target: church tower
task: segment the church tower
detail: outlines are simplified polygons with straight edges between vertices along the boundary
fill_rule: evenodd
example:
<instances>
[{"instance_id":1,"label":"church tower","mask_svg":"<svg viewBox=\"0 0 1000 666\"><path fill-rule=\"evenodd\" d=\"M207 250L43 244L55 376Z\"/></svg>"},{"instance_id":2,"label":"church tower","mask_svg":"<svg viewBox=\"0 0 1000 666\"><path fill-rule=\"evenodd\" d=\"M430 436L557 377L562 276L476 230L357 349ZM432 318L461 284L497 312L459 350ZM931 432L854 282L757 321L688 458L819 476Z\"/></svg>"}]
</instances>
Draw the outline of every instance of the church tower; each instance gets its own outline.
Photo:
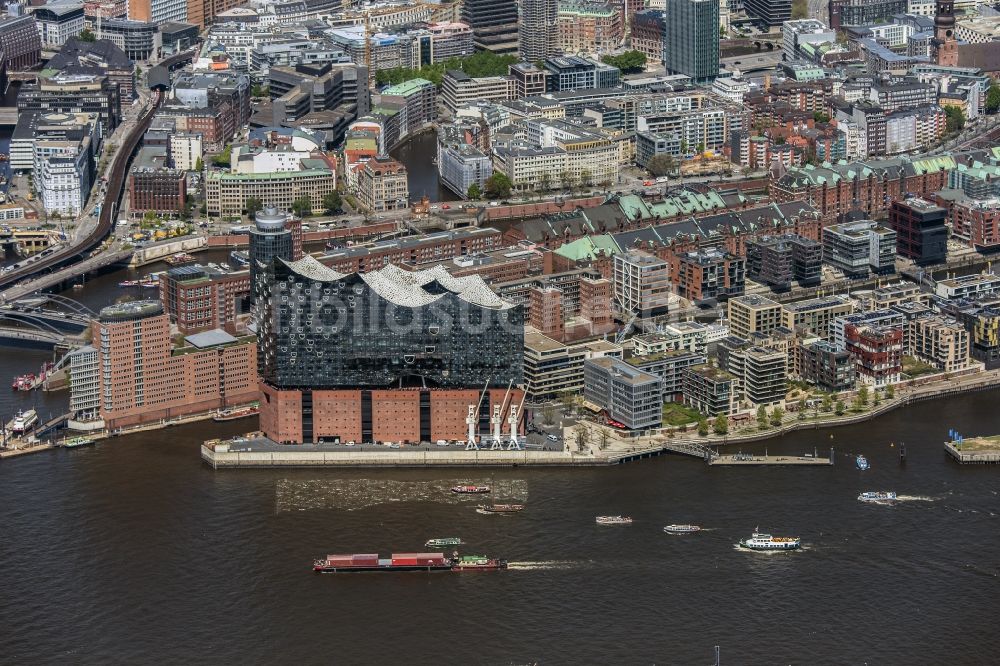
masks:
<instances>
[{"instance_id":1,"label":"church tower","mask_svg":"<svg viewBox=\"0 0 1000 666\"><path fill-rule=\"evenodd\" d=\"M954 14L954 0L936 0L936 13L934 23L934 38L932 42L936 64L943 66L958 66L957 42L954 34L956 21Z\"/></svg>"}]
</instances>

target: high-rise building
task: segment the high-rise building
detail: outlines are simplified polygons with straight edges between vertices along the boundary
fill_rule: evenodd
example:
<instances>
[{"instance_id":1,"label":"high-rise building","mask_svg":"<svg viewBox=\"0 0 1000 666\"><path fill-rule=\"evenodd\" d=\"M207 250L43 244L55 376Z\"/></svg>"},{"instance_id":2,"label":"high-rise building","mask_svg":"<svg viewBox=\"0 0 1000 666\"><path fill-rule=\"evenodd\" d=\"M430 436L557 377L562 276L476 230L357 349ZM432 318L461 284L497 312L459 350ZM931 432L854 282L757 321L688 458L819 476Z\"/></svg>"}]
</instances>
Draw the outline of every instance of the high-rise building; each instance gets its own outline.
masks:
<instances>
[{"instance_id":1,"label":"high-rise building","mask_svg":"<svg viewBox=\"0 0 1000 666\"><path fill-rule=\"evenodd\" d=\"M186 21L188 10L187 0L127 0L127 18L131 20L148 22L159 24L171 21Z\"/></svg>"},{"instance_id":2,"label":"high-rise building","mask_svg":"<svg viewBox=\"0 0 1000 666\"><path fill-rule=\"evenodd\" d=\"M20 7L12 4L8 9L8 14L0 17L0 48L5 62L0 62L0 71L4 68L11 70L24 70L32 68L41 61L41 36L34 14L15 14L11 7Z\"/></svg>"},{"instance_id":3,"label":"high-rise building","mask_svg":"<svg viewBox=\"0 0 1000 666\"><path fill-rule=\"evenodd\" d=\"M267 271L276 258L290 260L294 258L293 231L287 227L288 216L271 205L256 213L254 224L249 233L250 282L252 303L256 306L258 296L265 294L268 287Z\"/></svg>"},{"instance_id":4,"label":"high-rise building","mask_svg":"<svg viewBox=\"0 0 1000 666\"><path fill-rule=\"evenodd\" d=\"M756 295L745 295L728 300L728 316L732 335L747 339L754 333L768 334L782 324L782 306L777 302L765 297Z\"/></svg>"},{"instance_id":5,"label":"high-rise building","mask_svg":"<svg viewBox=\"0 0 1000 666\"><path fill-rule=\"evenodd\" d=\"M744 0L744 6L748 17L753 18L765 26L780 26L786 21L791 20L791 14L792 0Z\"/></svg>"},{"instance_id":6,"label":"high-rise building","mask_svg":"<svg viewBox=\"0 0 1000 666\"><path fill-rule=\"evenodd\" d=\"M559 4L557 0L522 0L520 4L520 15L518 23L519 53L522 60L530 62L536 62L544 58L559 54L558 45L558 27L557 20Z\"/></svg>"},{"instance_id":7,"label":"high-rise building","mask_svg":"<svg viewBox=\"0 0 1000 666\"><path fill-rule=\"evenodd\" d=\"M472 27L475 47L479 50L484 50L504 54L518 52L518 8L516 0L465 0L462 6L461 21Z\"/></svg>"},{"instance_id":8,"label":"high-rise building","mask_svg":"<svg viewBox=\"0 0 1000 666\"><path fill-rule=\"evenodd\" d=\"M714 80L719 75L719 0L667 0L665 6L665 37L664 58L668 73L681 74L691 77L695 82L704 82Z\"/></svg>"},{"instance_id":9,"label":"high-rise building","mask_svg":"<svg viewBox=\"0 0 1000 666\"><path fill-rule=\"evenodd\" d=\"M636 250L615 255L614 260L613 286L615 300L621 310L644 318L660 316L667 313L670 293L670 271L668 263L645 251Z\"/></svg>"},{"instance_id":10,"label":"high-rise building","mask_svg":"<svg viewBox=\"0 0 1000 666\"><path fill-rule=\"evenodd\" d=\"M911 197L904 200L893 201L889 209L889 224L897 233L897 255L913 260L916 264L933 264L945 262L947 254L947 246L948 230L945 224L947 213L944 209L918 197Z\"/></svg>"},{"instance_id":11,"label":"high-rise building","mask_svg":"<svg viewBox=\"0 0 1000 666\"><path fill-rule=\"evenodd\" d=\"M238 5L242 4L241 0L187 0L186 4L187 22L198 26L204 28L211 23L217 14L228 10Z\"/></svg>"}]
</instances>

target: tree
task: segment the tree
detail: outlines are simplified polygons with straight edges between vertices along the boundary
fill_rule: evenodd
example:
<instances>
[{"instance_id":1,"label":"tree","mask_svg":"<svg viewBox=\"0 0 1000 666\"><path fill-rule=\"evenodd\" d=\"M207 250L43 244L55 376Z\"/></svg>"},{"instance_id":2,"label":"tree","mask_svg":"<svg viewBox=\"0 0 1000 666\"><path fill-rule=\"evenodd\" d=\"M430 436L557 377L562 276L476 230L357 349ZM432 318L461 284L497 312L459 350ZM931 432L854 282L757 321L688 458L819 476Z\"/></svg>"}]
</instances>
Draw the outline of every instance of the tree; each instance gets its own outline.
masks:
<instances>
[{"instance_id":1,"label":"tree","mask_svg":"<svg viewBox=\"0 0 1000 666\"><path fill-rule=\"evenodd\" d=\"M200 157L196 160L195 171L199 172L203 171L204 167L204 163L202 158Z\"/></svg>"},{"instance_id":2,"label":"tree","mask_svg":"<svg viewBox=\"0 0 1000 666\"><path fill-rule=\"evenodd\" d=\"M867 406L869 399L869 390L866 386L862 386L858 391L857 395L859 403L863 406Z\"/></svg>"},{"instance_id":3,"label":"tree","mask_svg":"<svg viewBox=\"0 0 1000 666\"><path fill-rule=\"evenodd\" d=\"M768 424L768 416L764 405L760 405L757 410L756 417L758 424L760 429L765 429Z\"/></svg>"},{"instance_id":4,"label":"tree","mask_svg":"<svg viewBox=\"0 0 1000 666\"><path fill-rule=\"evenodd\" d=\"M881 400L882 400L880 392L876 391L873 394L873 400L872 398L873 405L877 407L881 404Z\"/></svg>"},{"instance_id":5,"label":"tree","mask_svg":"<svg viewBox=\"0 0 1000 666\"><path fill-rule=\"evenodd\" d=\"M609 444L610 436L608 432L607 428L601 428L599 438L599 447L602 451L607 448Z\"/></svg>"},{"instance_id":6,"label":"tree","mask_svg":"<svg viewBox=\"0 0 1000 666\"><path fill-rule=\"evenodd\" d=\"M838 416L842 416L845 412L845 403L841 400L837 400L835 407L835 414Z\"/></svg>"},{"instance_id":7,"label":"tree","mask_svg":"<svg viewBox=\"0 0 1000 666\"><path fill-rule=\"evenodd\" d=\"M966 122L965 110L957 106L949 105L944 107L946 115L946 128L947 132L951 133L959 131L963 129Z\"/></svg>"},{"instance_id":8,"label":"tree","mask_svg":"<svg viewBox=\"0 0 1000 666\"><path fill-rule=\"evenodd\" d=\"M486 195L492 198L505 198L509 196L511 192L512 184L509 178L503 172L494 172L485 182L485 187Z\"/></svg>"},{"instance_id":9,"label":"tree","mask_svg":"<svg viewBox=\"0 0 1000 666\"><path fill-rule=\"evenodd\" d=\"M775 407L770 416L770 424L775 427L779 427L782 423L783 415L784 417L784 410L779 406Z\"/></svg>"},{"instance_id":10,"label":"tree","mask_svg":"<svg viewBox=\"0 0 1000 666\"><path fill-rule=\"evenodd\" d=\"M886 397L889 399L894 399L895 393L894 386L890 384L886 386L885 391Z\"/></svg>"},{"instance_id":11,"label":"tree","mask_svg":"<svg viewBox=\"0 0 1000 666\"><path fill-rule=\"evenodd\" d=\"M543 172L539 178L538 188L542 191L547 191L551 189L551 175L547 172Z\"/></svg>"},{"instance_id":12,"label":"tree","mask_svg":"<svg viewBox=\"0 0 1000 666\"><path fill-rule=\"evenodd\" d=\"M827 113L820 111L815 111L813 114L813 118L815 122L820 123L826 123L830 122L831 118Z\"/></svg>"},{"instance_id":13,"label":"tree","mask_svg":"<svg viewBox=\"0 0 1000 666\"><path fill-rule=\"evenodd\" d=\"M482 196L482 192L480 187L477 183L473 183L468 187L467 194L468 199L473 200L479 200Z\"/></svg>"},{"instance_id":14,"label":"tree","mask_svg":"<svg viewBox=\"0 0 1000 666\"><path fill-rule=\"evenodd\" d=\"M222 152L213 158L213 164L220 167L228 167L231 163L231 145L226 145Z\"/></svg>"},{"instance_id":15,"label":"tree","mask_svg":"<svg viewBox=\"0 0 1000 666\"><path fill-rule=\"evenodd\" d=\"M82 42L86 42L91 43L96 41L96 36L91 30L84 28L78 36L78 40Z\"/></svg>"},{"instance_id":16,"label":"tree","mask_svg":"<svg viewBox=\"0 0 1000 666\"><path fill-rule=\"evenodd\" d=\"M590 441L590 435L591 435L589 427L583 423L578 423L574 430L578 448L581 452L585 450Z\"/></svg>"},{"instance_id":17,"label":"tree","mask_svg":"<svg viewBox=\"0 0 1000 666\"><path fill-rule=\"evenodd\" d=\"M986 94L985 107L986 112L990 114L996 114L1000 108L1000 86L996 82L992 82Z\"/></svg>"},{"instance_id":18,"label":"tree","mask_svg":"<svg viewBox=\"0 0 1000 666\"><path fill-rule=\"evenodd\" d=\"M590 187L592 183L592 175L589 170L583 169L585 170L581 170L580 177L580 183L582 187Z\"/></svg>"},{"instance_id":19,"label":"tree","mask_svg":"<svg viewBox=\"0 0 1000 666\"><path fill-rule=\"evenodd\" d=\"M545 425L552 425L554 422L554 409L551 404L546 404L542 409L542 413L543 421Z\"/></svg>"},{"instance_id":20,"label":"tree","mask_svg":"<svg viewBox=\"0 0 1000 666\"><path fill-rule=\"evenodd\" d=\"M322 199L322 204L326 213L335 213L342 210L342 204L343 204L341 196L339 192L333 191L324 195Z\"/></svg>"},{"instance_id":21,"label":"tree","mask_svg":"<svg viewBox=\"0 0 1000 666\"><path fill-rule=\"evenodd\" d=\"M607 55L600 58L603 62L619 69L624 74L636 73L644 71L647 61L646 55L638 51L627 51L619 55Z\"/></svg>"},{"instance_id":22,"label":"tree","mask_svg":"<svg viewBox=\"0 0 1000 666\"><path fill-rule=\"evenodd\" d=\"M292 206L292 212L299 217L306 217L312 214L312 204L309 195L303 195L293 201Z\"/></svg>"},{"instance_id":23,"label":"tree","mask_svg":"<svg viewBox=\"0 0 1000 666\"><path fill-rule=\"evenodd\" d=\"M263 208L263 203L259 198L253 197L249 197L245 203L244 210L249 217L252 217Z\"/></svg>"},{"instance_id":24,"label":"tree","mask_svg":"<svg viewBox=\"0 0 1000 666\"><path fill-rule=\"evenodd\" d=\"M709 425L706 418L702 415L699 419L697 427L698 427L698 434L703 437L709 435Z\"/></svg>"},{"instance_id":25,"label":"tree","mask_svg":"<svg viewBox=\"0 0 1000 666\"><path fill-rule=\"evenodd\" d=\"M713 424L713 432L718 435L726 435L728 432L728 417L723 414L718 414L715 418Z\"/></svg>"},{"instance_id":26,"label":"tree","mask_svg":"<svg viewBox=\"0 0 1000 666\"><path fill-rule=\"evenodd\" d=\"M646 167L652 175L659 177L671 175L676 171L676 161L672 155L661 153L654 156L647 161Z\"/></svg>"},{"instance_id":27,"label":"tree","mask_svg":"<svg viewBox=\"0 0 1000 666\"><path fill-rule=\"evenodd\" d=\"M826 412L830 412L833 407L833 401L831 396L827 394L828 395L824 395L822 402L822 411Z\"/></svg>"},{"instance_id":28,"label":"tree","mask_svg":"<svg viewBox=\"0 0 1000 666\"><path fill-rule=\"evenodd\" d=\"M808 5L807 0L792 0L791 17L793 20L809 18Z\"/></svg>"},{"instance_id":29,"label":"tree","mask_svg":"<svg viewBox=\"0 0 1000 666\"><path fill-rule=\"evenodd\" d=\"M574 189L575 183L575 178L572 172L568 171L564 171L560 173L560 178L563 188L570 190Z\"/></svg>"},{"instance_id":30,"label":"tree","mask_svg":"<svg viewBox=\"0 0 1000 666\"><path fill-rule=\"evenodd\" d=\"M807 404L805 399L799 399L797 406L797 417L799 420L803 420L806 418Z\"/></svg>"}]
</instances>

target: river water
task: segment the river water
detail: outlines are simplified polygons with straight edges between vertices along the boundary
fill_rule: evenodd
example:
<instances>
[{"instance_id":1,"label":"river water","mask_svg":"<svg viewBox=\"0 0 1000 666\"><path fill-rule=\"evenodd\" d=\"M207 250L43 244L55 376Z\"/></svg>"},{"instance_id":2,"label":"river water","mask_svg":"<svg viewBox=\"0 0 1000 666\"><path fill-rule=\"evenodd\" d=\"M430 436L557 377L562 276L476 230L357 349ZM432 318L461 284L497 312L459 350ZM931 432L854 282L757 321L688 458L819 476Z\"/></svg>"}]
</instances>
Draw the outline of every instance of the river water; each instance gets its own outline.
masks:
<instances>
[{"instance_id":1,"label":"river water","mask_svg":"<svg viewBox=\"0 0 1000 666\"><path fill-rule=\"evenodd\" d=\"M460 198L440 183L437 167L433 162L437 152L436 133L432 131L426 131L412 137L392 151L391 155L407 167L410 200L415 202L425 195L432 201L456 201Z\"/></svg>"},{"instance_id":2,"label":"river water","mask_svg":"<svg viewBox=\"0 0 1000 666\"><path fill-rule=\"evenodd\" d=\"M859 426L794 433L744 450L771 453L838 452L834 468L709 468L697 459L669 456L607 469L409 470L212 470L199 460L200 441L253 429L255 421L192 424L103 442L91 448L44 452L0 463L0 664L211 663L388 664L710 664L719 645L722 664L992 664L1000 643L995 624L1000 605L1000 468L957 466L941 450L950 427L969 435L1000 433L996 390L916 405ZM466 550L509 558L511 570L497 573L316 576L310 570L311 559L332 552L420 551L426 538L453 536L466 540ZM65 292L95 310L130 293L116 282L166 268L156 265L91 278L84 289ZM475 499L454 498L446 489L458 482L491 483L497 500L523 501L528 508L515 516L489 516L474 512ZM767 554L739 552L733 545L755 528L803 537L802 552ZM21 394L0 390L0 416L30 404L44 416L64 410L67 394ZM52 353L0 347L0 382L35 369ZM904 499L895 506L866 506L854 499L864 490L895 490ZM662 525L687 521L707 528L699 534L675 537L661 532ZM594 515L621 513L636 518L631 527L597 527ZM852 452L865 452L873 467L864 473L853 466ZM908 461L899 464L897 442L907 443ZM200 254L201 261L223 261L225 253Z\"/></svg>"}]
</instances>

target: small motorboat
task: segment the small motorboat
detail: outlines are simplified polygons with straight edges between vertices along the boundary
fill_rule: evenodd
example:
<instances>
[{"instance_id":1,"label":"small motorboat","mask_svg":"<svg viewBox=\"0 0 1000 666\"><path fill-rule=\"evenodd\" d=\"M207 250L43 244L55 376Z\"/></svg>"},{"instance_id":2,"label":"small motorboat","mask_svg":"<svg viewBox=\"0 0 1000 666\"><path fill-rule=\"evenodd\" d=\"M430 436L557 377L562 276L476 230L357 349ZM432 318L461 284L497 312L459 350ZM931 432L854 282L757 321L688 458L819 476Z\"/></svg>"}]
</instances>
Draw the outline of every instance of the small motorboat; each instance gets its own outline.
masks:
<instances>
[{"instance_id":1,"label":"small motorboat","mask_svg":"<svg viewBox=\"0 0 1000 666\"><path fill-rule=\"evenodd\" d=\"M485 494L490 492L491 490L490 486L468 485L460 485L450 488L451 492L457 494Z\"/></svg>"},{"instance_id":2,"label":"small motorboat","mask_svg":"<svg viewBox=\"0 0 1000 666\"><path fill-rule=\"evenodd\" d=\"M599 525L631 525L633 521L632 517L616 515L618 516L596 516L596 523Z\"/></svg>"},{"instance_id":3,"label":"small motorboat","mask_svg":"<svg viewBox=\"0 0 1000 666\"><path fill-rule=\"evenodd\" d=\"M702 529L700 526L688 524L672 524L664 527L662 531L672 534L686 534L700 531Z\"/></svg>"},{"instance_id":4,"label":"small motorboat","mask_svg":"<svg viewBox=\"0 0 1000 666\"><path fill-rule=\"evenodd\" d=\"M858 469L863 471L868 470L870 466L867 458L863 455L859 454L856 458L856 465Z\"/></svg>"},{"instance_id":5,"label":"small motorboat","mask_svg":"<svg viewBox=\"0 0 1000 666\"><path fill-rule=\"evenodd\" d=\"M463 545L463 541L459 538L434 538L429 540L425 543L425 547L430 548L434 548Z\"/></svg>"},{"instance_id":6,"label":"small motorboat","mask_svg":"<svg viewBox=\"0 0 1000 666\"><path fill-rule=\"evenodd\" d=\"M897 500L897 493L890 491L867 491L860 494L857 499L862 502L869 503L890 503Z\"/></svg>"},{"instance_id":7,"label":"small motorboat","mask_svg":"<svg viewBox=\"0 0 1000 666\"><path fill-rule=\"evenodd\" d=\"M510 513L522 511L524 509L524 505L520 504L493 504L491 505L479 505L477 510L487 513Z\"/></svg>"},{"instance_id":8,"label":"small motorboat","mask_svg":"<svg viewBox=\"0 0 1000 666\"><path fill-rule=\"evenodd\" d=\"M91 445L95 443L95 440L87 437L74 437L64 441L61 445L65 448L76 448Z\"/></svg>"}]
</instances>

